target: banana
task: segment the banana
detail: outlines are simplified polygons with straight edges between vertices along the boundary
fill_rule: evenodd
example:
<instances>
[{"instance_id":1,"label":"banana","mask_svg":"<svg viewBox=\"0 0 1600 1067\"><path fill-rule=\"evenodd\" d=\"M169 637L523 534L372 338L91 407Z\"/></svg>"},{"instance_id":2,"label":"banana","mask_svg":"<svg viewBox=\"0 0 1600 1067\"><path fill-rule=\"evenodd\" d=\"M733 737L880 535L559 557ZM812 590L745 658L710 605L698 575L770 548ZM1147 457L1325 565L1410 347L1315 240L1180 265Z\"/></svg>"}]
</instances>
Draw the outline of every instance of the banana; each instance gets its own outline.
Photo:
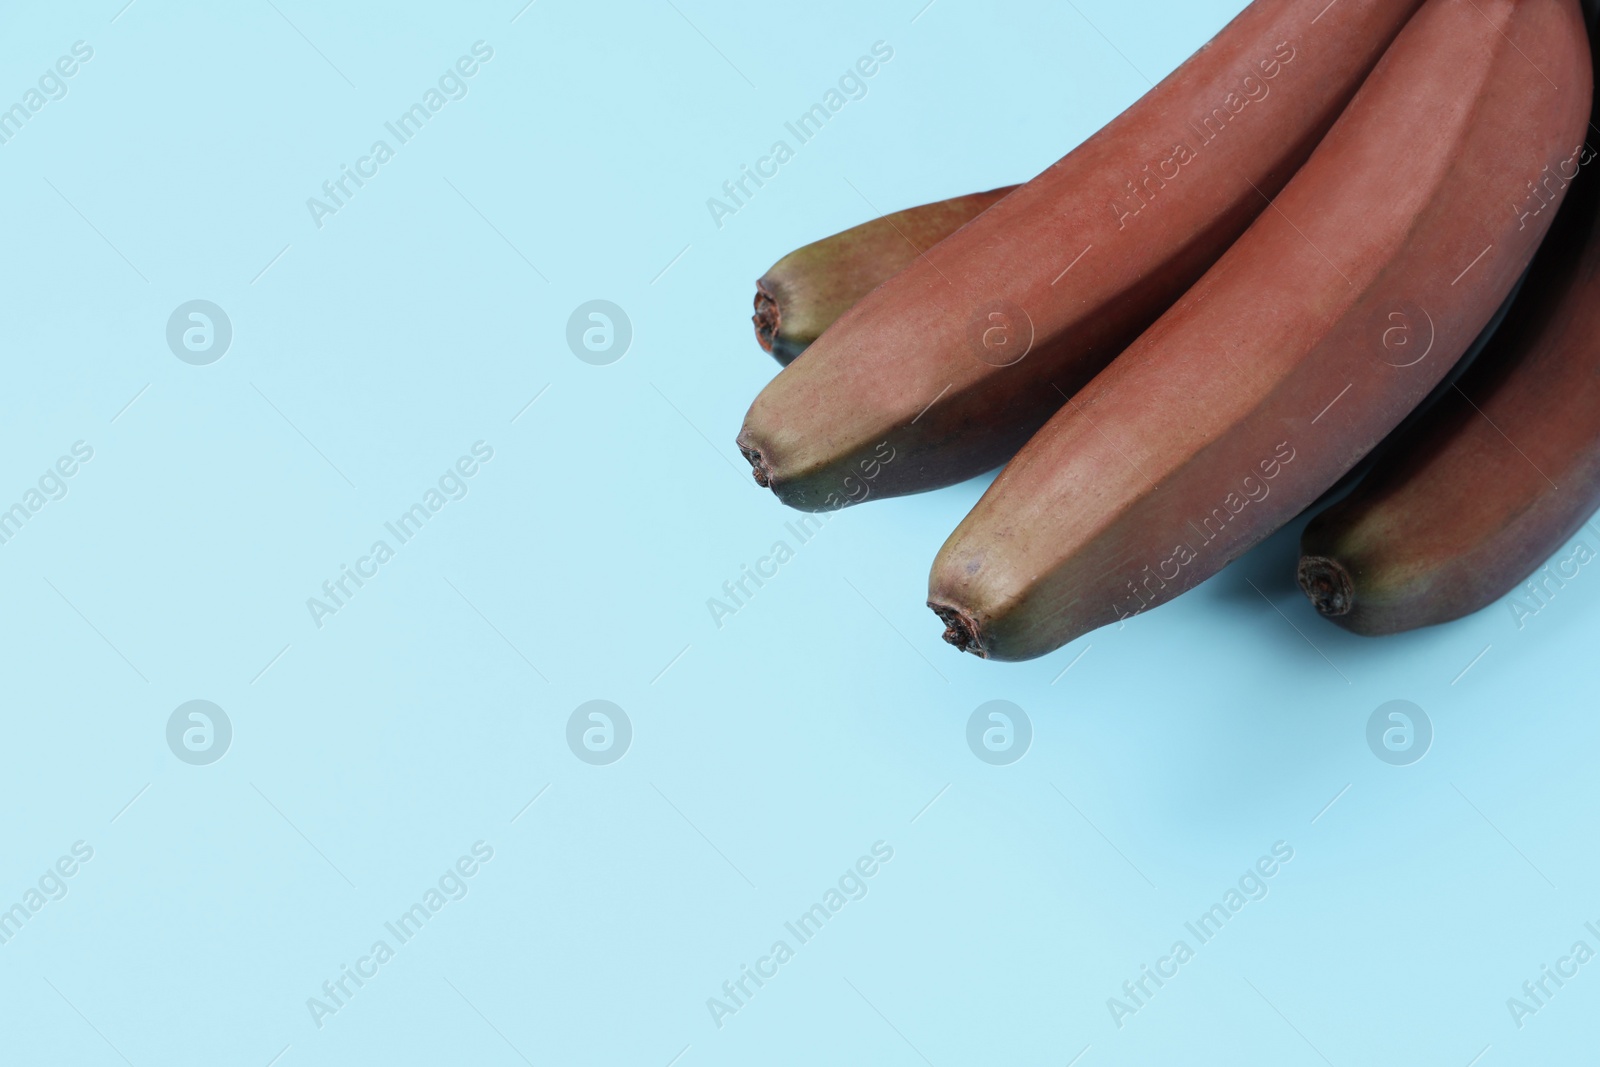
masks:
<instances>
[{"instance_id":1,"label":"banana","mask_svg":"<svg viewBox=\"0 0 1600 1067\"><path fill-rule=\"evenodd\" d=\"M1044 654L1097 627L1136 615L1195 586L1303 510L1406 416L1462 355L1529 263L1555 212L1528 188L1581 144L1593 84L1585 30L1576 0L1428 0L1401 33L1326 138L1274 203L1183 299L1052 420L1005 469L943 547L930 575L929 605L946 622L946 640L989 659L1025 659Z\"/></svg>"},{"instance_id":2,"label":"banana","mask_svg":"<svg viewBox=\"0 0 1600 1067\"><path fill-rule=\"evenodd\" d=\"M1232 244L1305 159L1421 0L1255 0L1214 39L1110 124L855 304L797 361L775 376L750 407L737 442L757 478L789 506L817 511L886 441L898 457L878 481L876 496L898 495L952 484L1005 462L1060 405L1176 300Z\"/></svg>"},{"instance_id":3,"label":"banana","mask_svg":"<svg viewBox=\"0 0 1600 1067\"><path fill-rule=\"evenodd\" d=\"M1388 634L1452 620L1481 609L1514 589L1580 529L1600 503L1600 176L1578 169L1593 162L1594 151L1585 145L1540 178L1536 190L1541 199L1572 181L1573 191L1554 222L1518 302L1479 360L1424 418L1385 449L1372 470L1350 495L1317 516L1303 532L1298 581L1319 612L1347 630L1364 635ZM1559 567L1555 575L1545 575L1525 601L1508 602L1519 626L1577 571Z\"/></svg>"},{"instance_id":4,"label":"banana","mask_svg":"<svg viewBox=\"0 0 1600 1067\"><path fill-rule=\"evenodd\" d=\"M820 336L824 330L869 292L1017 187L1009 186L894 212L804 246L783 257L757 281L753 320L759 345L785 366Z\"/></svg>"}]
</instances>

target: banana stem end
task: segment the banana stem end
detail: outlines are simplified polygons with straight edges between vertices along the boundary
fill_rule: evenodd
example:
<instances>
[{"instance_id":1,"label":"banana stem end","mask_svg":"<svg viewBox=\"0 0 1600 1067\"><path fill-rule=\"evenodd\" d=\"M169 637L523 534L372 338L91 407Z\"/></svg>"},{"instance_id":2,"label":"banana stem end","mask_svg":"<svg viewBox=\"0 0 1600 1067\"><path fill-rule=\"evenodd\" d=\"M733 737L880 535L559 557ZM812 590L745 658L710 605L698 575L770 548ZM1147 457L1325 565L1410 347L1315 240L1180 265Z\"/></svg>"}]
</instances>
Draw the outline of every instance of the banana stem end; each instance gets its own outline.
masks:
<instances>
[{"instance_id":1,"label":"banana stem end","mask_svg":"<svg viewBox=\"0 0 1600 1067\"><path fill-rule=\"evenodd\" d=\"M954 646L960 651L969 652L983 658L988 658L988 654L981 644L977 622L960 609L950 605L929 601L927 606L946 624L942 637L946 642Z\"/></svg>"},{"instance_id":2,"label":"banana stem end","mask_svg":"<svg viewBox=\"0 0 1600 1067\"><path fill-rule=\"evenodd\" d=\"M763 350L769 354L774 352L774 346L780 329L781 311L777 296L767 284L767 279L763 278L757 281L757 290L754 300L755 313L752 318L758 342Z\"/></svg>"},{"instance_id":3,"label":"banana stem end","mask_svg":"<svg viewBox=\"0 0 1600 1067\"><path fill-rule=\"evenodd\" d=\"M1349 613L1354 605L1354 591L1353 582L1347 570L1338 561L1322 556L1306 556L1300 560L1297 570L1297 582L1320 614L1326 617L1337 617Z\"/></svg>"},{"instance_id":4,"label":"banana stem end","mask_svg":"<svg viewBox=\"0 0 1600 1067\"><path fill-rule=\"evenodd\" d=\"M760 450L754 447L748 447L740 441L738 446L742 454L751 465L754 479L762 488L771 488L771 472Z\"/></svg>"}]
</instances>

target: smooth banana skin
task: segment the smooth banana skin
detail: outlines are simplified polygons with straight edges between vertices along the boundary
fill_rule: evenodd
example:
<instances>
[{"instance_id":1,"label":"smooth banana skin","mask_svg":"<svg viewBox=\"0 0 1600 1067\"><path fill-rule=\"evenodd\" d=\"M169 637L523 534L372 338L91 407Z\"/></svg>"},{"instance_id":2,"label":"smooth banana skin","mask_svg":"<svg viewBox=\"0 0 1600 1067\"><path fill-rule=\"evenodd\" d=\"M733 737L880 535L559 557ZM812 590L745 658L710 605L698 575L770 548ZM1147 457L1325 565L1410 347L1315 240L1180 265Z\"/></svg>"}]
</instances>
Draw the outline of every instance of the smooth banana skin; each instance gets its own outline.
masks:
<instances>
[{"instance_id":1,"label":"smooth banana skin","mask_svg":"<svg viewBox=\"0 0 1600 1067\"><path fill-rule=\"evenodd\" d=\"M1531 182L1567 158L1583 140L1593 77L1578 0L1426 0L1318 149L1273 205L1183 299L1042 430L999 476L936 557L928 603L945 622L947 641L984 657L1017 661L1042 655L1098 627L1138 614L1199 584L1303 510L1407 415L1465 351L1530 262L1555 210L1517 214Z\"/></svg>"},{"instance_id":2,"label":"smooth banana skin","mask_svg":"<svg viewBox=\"0 0 1600 1067\"><path fill-rule=\"evenodd\" d=\"M1478 361L1426 417L1386 448L1372 470L1350 495L1316 517L1303 532L1298 581L1320 613L1346 630L1365 635L1389 634L1450 621L1490 605L1515 588L1565 544L1600 506L1600 175L1593 174L1594 152L1585 149L1546 178L1554 186L1578 173L1516 305Z\"/></svg>"},{"instance_id":3,"label":"smooth banana skin","mask_svg":"<svg viewBox=\"0 0 1600 1067\"><path fill-rule=\"evenodd\" d=\"M861 298L1017 187L1008 186L897 211L804 246L779 259L757 282L753 320L758 343L781 364L786 366Z\"/></svg>"},{"instance_id":4,"label":"smooth banana skin","mask_svg":"<svg viewBox=\"0 0 1600 1067\"><path fill-rule=\"evenodd\" d=\"M1008 459L1054 411L1173 303L1237 238L1310 153L1421 0L1255 0L1208 44L1135 104L1053 166L997 203L855 304L756 397L737 440L758 481L796 509L821 510L886 441L897 457L876 482L875 496L893 496L949 485L991 469ZM1396 159L1395 178L1400 182L1408 166Z\"/></svg>"}]
</instances>

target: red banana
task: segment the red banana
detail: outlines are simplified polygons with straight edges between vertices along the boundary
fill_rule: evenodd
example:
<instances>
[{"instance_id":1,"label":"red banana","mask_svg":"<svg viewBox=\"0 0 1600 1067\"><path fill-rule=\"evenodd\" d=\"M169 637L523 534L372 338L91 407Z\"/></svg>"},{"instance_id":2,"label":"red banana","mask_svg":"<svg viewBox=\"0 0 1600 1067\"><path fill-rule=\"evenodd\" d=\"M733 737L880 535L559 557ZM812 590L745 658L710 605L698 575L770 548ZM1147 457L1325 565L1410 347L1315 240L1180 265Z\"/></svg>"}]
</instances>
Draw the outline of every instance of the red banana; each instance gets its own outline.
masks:
<instances>
[{"instance_id":1,"label":"red banana","mask_svg":"<svg viewBox=\"0 0 1600 1067\"><path fill-rule=\"evenodd\" d=\"M877 495L903 494L951 484L1004 463L1056 409L1179 297L1235 240L1304 161L1420 0L1256 0L1211 41L1144 97L1068 155L937 245L851 308L796 362L783 370L753 402L737 441L758 479L791 506L817 511L845 503L838 487L887 442L898 458L876 481Z\"/></svg>"},{"instance_id":2,"label":"red banana","mask_svg":"<svg viewBox=\"0 0 1600 1067\"><path fill-rule=\"evenodd\" d=\"M1600 176L1584 172L1557 218L1517 303L1479 360L1424 418L1388 447L1356 490L1312 520L1303 533L1298 580L1320 613L1344 628L1363 635L1387 634L1452 620L1485 607L1512 590L1574 535L1600 503ZM1544 173L1518 211L1547 212L1545 205L1595 154L1586 144ZM1559 564L1523 597L1507 603L1520 628L1577 571ZM1593 549L1581 544L1579 564L1594 556Z\"/></svg>"},{"instance_id":3,"label":"red banana","mask_svg":"<svg viewBox=\"0 0 1600 1067\"><path fill-rule=\"evenodd\" d=\"M1324 140L1272 206L1183 299L1052 420L1005 469L941 550L931 572L929 600L956 646L995 659L1025 659L1051 651L1089 630L1139 613L1200 583L1304 509L1398 424L1460 357L1532 258L1554 212L1513 211L1545 168L1566 159L1583 137L1593 80L1578 0L1426 0Z\"/></svg>"},{"instance_id":4,"label":"red banana","mask_svg":"<svg viewBox=\"0 0 1600 1067\"><path fill-rule=\"evenodd\" d=\"M894 212L801 247L780 259L758 281L753 320L759 345L785 366L820 336L822 332L865 295L1017 187L1009 186Z\"/></svg>"}]
</instances>

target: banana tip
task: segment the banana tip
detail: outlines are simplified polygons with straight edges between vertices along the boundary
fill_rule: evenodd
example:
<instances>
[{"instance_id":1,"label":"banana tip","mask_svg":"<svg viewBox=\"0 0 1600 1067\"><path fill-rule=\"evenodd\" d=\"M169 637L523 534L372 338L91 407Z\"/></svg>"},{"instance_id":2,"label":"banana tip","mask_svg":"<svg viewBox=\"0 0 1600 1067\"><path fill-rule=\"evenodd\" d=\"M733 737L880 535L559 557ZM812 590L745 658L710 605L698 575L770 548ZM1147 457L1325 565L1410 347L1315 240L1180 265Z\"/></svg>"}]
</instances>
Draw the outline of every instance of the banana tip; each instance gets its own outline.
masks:
<instances>
[{"instance_id":1,"label":"banana tip","mask_svg":"<svg viewBox=\"0 0 1600 1067\"><path fill-rule=\"evenodd\" d=\"M1298 584L1322 616L1337 617L1347 614L1353 608L1354 594L1353 582L1347 570L1336 560L1321 556L1305 556L1300 560L1297 570Z\"/></svg>"},{"instance_id":2,"label":"banana tip","mask_svg":"<svg viewBox=\"0 0 1600 1067\"><path fill-rule=\"evenodd\" d=\"M763 350L768 353L773 353L780 327L781 318L780 307L777 296L765 277L757 281L757 290L754 300L755 313L752 318L758 342Z\"/></svg>"},{"instance_id":3,"label":"banana tip","mask_svg":"<svg viewBox=\"0 0 1600 1067\"><path fill-rule=\"evenodd\" d=\"M757 484L764 488L770 488L772 480L771 471L759 448L747 443L742 434L737 442L739 449L752 468L753 477Z\"/></svg>"},{"instance_id":4,"label":"banana tip","mask_svg":"<svg viewBox=\"0 0 1600 1067\"><path fill-rule=\"evenodd\" d=\"M988 658L988 654L981 644L978 624L971 616L954 606L929 600L928 605L946 626L942 636L946 642L956 647L959 651L970 652L982 658Z\"/></svg>"}]
</instances>

